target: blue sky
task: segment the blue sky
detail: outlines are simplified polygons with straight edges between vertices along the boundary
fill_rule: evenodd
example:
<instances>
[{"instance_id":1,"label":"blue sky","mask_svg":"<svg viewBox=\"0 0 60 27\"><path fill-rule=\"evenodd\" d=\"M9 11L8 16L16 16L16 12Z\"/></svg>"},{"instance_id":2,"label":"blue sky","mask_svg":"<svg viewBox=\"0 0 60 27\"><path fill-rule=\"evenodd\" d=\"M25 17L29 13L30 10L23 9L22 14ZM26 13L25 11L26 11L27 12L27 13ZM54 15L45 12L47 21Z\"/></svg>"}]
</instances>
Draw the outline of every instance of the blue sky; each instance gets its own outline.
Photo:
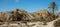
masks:
<instances>
[{"instance_id":1,"label":"blue sky","mask_svg":"<svg viewBox=\"0 0 60 27\"><path fill-rule=\"evenodd\" d=\"M11 10L15 10L16 8L23 9L29 12L35 12L35 11L44 9L49 10L48 8L50 4L50 3L54 1L56 4L58 8L58 12L60 12L60 0L0 0L0 12L11 11Z\"/></svg>"}]
</instances>

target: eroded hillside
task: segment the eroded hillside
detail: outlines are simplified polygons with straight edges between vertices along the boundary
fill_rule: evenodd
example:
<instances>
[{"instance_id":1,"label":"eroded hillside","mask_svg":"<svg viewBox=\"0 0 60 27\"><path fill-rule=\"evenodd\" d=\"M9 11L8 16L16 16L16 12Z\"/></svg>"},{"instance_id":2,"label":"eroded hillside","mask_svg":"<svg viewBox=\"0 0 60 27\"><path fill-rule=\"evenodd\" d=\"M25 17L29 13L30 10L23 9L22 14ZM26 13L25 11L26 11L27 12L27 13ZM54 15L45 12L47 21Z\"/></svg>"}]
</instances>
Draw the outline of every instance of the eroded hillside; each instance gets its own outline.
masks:
<instances>
[{"instance_id":1,"label":"eroded hillside","mask_svg":"<svg viewBox=\"0 0 60 27\"><path fill-rule=\"evenodd\" d=\"M54 13L47 11L49 10L41 10L34 12L30 13L24 10L21 10L17 9L9 12L0 12L0 27L55 27L60 27L60 26L59 23L60 23L59 19L60 21L60 15L58 14L52 14ZM56 26L58 25L59 25L59 26Z\"/></svg>"}]
</instances>

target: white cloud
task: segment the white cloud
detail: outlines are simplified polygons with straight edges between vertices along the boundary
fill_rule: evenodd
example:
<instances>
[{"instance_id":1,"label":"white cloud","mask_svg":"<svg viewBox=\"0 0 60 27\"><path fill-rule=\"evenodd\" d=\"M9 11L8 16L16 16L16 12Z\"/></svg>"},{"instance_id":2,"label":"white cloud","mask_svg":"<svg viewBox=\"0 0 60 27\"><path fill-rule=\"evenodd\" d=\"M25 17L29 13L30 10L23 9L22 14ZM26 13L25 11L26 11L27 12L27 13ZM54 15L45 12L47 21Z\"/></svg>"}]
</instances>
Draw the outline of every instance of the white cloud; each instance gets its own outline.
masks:
<instances>
[{"instance_id":1,"label":"white cloud","mask_svg":"<svg viewBox=\"0 0 60 27\"><path fill-rule=\"evenodd\" d=\"M16 0L17 3L19 0Z\"/></svg>"}]
</instances>

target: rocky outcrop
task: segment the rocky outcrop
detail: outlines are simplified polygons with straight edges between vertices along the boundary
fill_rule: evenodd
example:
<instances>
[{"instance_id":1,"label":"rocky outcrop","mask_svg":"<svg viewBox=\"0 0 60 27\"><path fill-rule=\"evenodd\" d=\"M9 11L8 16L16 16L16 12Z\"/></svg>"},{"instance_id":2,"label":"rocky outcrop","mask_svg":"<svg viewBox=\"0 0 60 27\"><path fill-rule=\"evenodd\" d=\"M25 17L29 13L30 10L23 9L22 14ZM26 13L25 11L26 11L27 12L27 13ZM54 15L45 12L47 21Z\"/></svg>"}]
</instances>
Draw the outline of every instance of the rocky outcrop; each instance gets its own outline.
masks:
<instances>
[{"instance_id":1,"label":"rocky outcrop","mask_svg":"<svg viewBox=\"0 0 60 27\"><path fill-rule=\"evenodd\" d=\"M41 11L33 12L33 13L30 13L24 10L19 10L19 9L17 9L10 12L0 12L0 22L5 22L5 23L0 23L3 24L4 26L6 26L6 27L9 26L9 27L50 27L50 26L53 27L59 24L60 22L58 22L58 17L59 17L59 15L58 16L52 13L49 12L49 11L46 10L40 10ZM55 24L55 22L57 23ZM57 19L57 20L56 19ZM56 20L56 21L55 20ZM57 21L57 22L56 22ZM58 22L58 23L57 22Z\"/></svg>"},{"instance_id":2,"label":"rocky outcrop","mask_svg":"<svg viewBox=\"0 0 60 27\"><path fill-rule=\"evenodd\" d=\"M46 10L41 10L36 12L30 13L25 11L25 10L19 10L19 9L17 9L10 12L0 12L0 20L6 20L6 17L7 19L15 20L16 22L17 20L20 21L20 20L30 20L31 21L31 20L34 21L35 20L35 21L46 21L48 22L54 20L55 18L54 17L55 17L55 15L53 16L53 14L51 14L49 11ZM5 18L5 19L4 19Z\"/></svg>"},{"instance_id":3,"label":"rocky outcrop","mask_svg":"<svg viewBox=\"0 0 60 27\"><path fill-rule=\"evenodd\" d=\"M12 18L12 14L5 12L0 12L0 22L3 22L8 21Z\"/></svg>"}]
</instances>

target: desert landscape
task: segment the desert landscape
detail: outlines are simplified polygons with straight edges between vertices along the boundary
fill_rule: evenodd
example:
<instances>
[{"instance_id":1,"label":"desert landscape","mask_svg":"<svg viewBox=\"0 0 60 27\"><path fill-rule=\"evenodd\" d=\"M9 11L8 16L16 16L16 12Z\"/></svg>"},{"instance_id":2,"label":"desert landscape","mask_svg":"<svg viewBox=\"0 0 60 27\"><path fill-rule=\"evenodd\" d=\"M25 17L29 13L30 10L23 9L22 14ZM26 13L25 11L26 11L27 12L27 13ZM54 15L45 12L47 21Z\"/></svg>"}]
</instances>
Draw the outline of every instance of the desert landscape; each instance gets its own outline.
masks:
<instances>
[{"instance_id":1,"label":"desert landscape","mask_svg":"<svg viewBox=\"0 0 60 27\"><path fill-rule=\"evenodd\" d=\"M0 27L60 27L60 14L58 13L59 14L54 14L50 12L47 10L40 10L32 13L26 12L28 11L22 10L17 9L9 12L0 12ZM54 15L54 16L53 17L53 15Z\"/></svg>"},{"instance_id":2,"label":"desert landscape","mask_svg":"<svg viewBox=\"0 0 60 27\"><path fill-rule=\"evenodd\" d=\"M60 12L57 12L56 14L55 10L58 9L55 2L53 2L49 5L48 9L51 9L49 10L44 9L42 10L38 10L34 12L29 12L23 9L16 8L16 9L9 11L4 12L0 12L0 27L60 27ZM18 2L17 0L16 2ZM12 4L12 6L13 6L13 5ZM50 12L50 10L51 10L51 11Z\"/></svg>"}]
</instances>

